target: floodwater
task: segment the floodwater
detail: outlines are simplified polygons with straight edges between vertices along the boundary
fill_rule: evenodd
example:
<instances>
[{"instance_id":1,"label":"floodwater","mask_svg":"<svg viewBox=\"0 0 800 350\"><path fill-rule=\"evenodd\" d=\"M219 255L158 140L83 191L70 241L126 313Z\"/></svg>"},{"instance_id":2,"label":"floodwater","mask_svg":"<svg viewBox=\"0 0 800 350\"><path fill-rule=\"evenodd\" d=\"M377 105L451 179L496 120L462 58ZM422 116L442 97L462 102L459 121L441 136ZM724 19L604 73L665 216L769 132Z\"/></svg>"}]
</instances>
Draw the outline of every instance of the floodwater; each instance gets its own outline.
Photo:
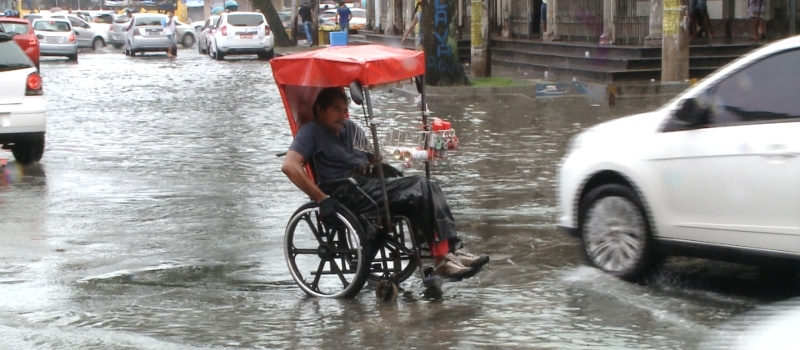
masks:
<instances>
[{"instance_id":1,"label":"floodwater","mask_svg":"<svg viewBox=\"0 0 800 350\"><path fill-rule=\"evenodd\" d=\"M442 300L426 299L417 275L405 282L397 303L379 303L369 285L353 300L332 300L307 297L291 278L283 256L283 234L288 218L307 198L281 174L278 153L286 150L291 138L285 115L268 63L245 57L218 62L198 55L195 49L182 49L177 60L169 61L162 55L130 58L109 47L99 52L82 52L77 64L58 59L44 59L41 65L48 110L47 148L41 163L29 166L0 192L0 349L173 349L218 348L364 349L415 348L693 349L718 325L754 307L800 294L794 282L753 267L689 259L674 259L645 283L633 284L609 276L585 264L577 241L554 227L557 210L554 196L556 169L569 137L580 129L619 116L656 108L667 98L622 99L612 108L586 97L532 99L515 95L471 97L430 96L429 107L435 116L451 121L460 141L458 150L431 168L449 199L461 235L470 251L490 254L491 263L473 279L445 285ZM385 91L374 91L375 111L399 125L413 122L418 114L412 98Z\"/></svg>"}]
</instances>

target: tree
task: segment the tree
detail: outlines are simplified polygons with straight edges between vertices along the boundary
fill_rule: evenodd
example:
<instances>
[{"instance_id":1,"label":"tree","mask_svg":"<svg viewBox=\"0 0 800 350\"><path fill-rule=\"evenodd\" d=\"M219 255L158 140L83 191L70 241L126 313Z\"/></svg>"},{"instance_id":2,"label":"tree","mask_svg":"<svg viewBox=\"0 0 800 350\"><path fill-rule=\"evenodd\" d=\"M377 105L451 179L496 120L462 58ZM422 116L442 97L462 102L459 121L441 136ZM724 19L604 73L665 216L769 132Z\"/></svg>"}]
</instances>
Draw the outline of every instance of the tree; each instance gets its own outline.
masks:
<instances>
[{"instance_id":1,"label":"tree","mask_svg":"<svg viewBox=\"0 0 800 350\"><path fill-rule=\"evenodd\" d=\"M264 14L275 39L274 42L276 47L285 47L294 46L286 31L274 6L271 0L253 0L253 6Z\"/></svg>"},{"instance_id":2,"label":"tree","mask_svg":"<svg viewBox=\"0 0 800 350\"><path fill-rule=\"evenodd\" d=\"M458 42L456 36L457 29L456 12L457 3L452 0L424 0L422 8L421 25L423 36L423 44L426 60L426 84L433 86L447 86L470 85L469 81L458 57Z\"/></svg>"}]
</instances>

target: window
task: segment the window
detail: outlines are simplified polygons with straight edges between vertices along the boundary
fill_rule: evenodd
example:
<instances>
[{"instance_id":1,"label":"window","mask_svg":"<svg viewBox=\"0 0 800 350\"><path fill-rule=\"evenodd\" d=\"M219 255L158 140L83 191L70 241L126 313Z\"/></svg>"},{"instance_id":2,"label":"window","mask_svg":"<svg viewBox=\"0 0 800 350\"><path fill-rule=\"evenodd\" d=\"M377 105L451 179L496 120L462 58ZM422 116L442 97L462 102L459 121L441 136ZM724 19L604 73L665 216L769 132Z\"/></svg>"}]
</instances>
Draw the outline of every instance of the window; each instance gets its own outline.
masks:
<instances>
[{"instance_id":1,"label":"window","mask_svg":"<svg viewBox=\"0 0 800 350\"><path fill-rule=\"evenodd\" d=\"M28 24L12 22L0 22L0 27L1 25L4 29L6 33L17 34L24 34L28 33L29 29L29 25Z\"/></svg>"},{"instance_id":2,"label":"window","mask_svg":"<svg viewBox=\"0 0 800 350\"><path fill-rule=\"evenodd\" d=\"M136 20L135 25L138 26L161 26L161 17L137 17Z\"/></svg>"},{"instance_id":3,"label":"window","mask_svg":"<svg viewBox=\"0 0 800 350\"><path fill-rule=\"evenodd\" d=\"M797 64L800 60L800 50L793 50L779 53L760 60L742 69L726 78L710 89L701 100L711 107L710 120L711 126L772 122L783 121L787 119L800 119L800 74L800 70L796 69Z\"/></svg>"},{"instance_id":4,"label":"window","mask_svg":"<svg viewBox=\"0 0 800 350\"><path fill-rule=\"evenodd\" d=\"M0 41L0 71L8 71L26 68L34 66L28 57L13 40L8 40L6 41Z\"/></svg>"},{"instance_id":5,"label":"window","mask_svg":"<svg viewBox=\"0 0 800 350\"><path fill-rule=\"evenodd\" d=\"M227 19L227 23L236 26L257 26L263 24L264 20L262 15L254 14L230 14Z\"/></svg>"}]
</instances>

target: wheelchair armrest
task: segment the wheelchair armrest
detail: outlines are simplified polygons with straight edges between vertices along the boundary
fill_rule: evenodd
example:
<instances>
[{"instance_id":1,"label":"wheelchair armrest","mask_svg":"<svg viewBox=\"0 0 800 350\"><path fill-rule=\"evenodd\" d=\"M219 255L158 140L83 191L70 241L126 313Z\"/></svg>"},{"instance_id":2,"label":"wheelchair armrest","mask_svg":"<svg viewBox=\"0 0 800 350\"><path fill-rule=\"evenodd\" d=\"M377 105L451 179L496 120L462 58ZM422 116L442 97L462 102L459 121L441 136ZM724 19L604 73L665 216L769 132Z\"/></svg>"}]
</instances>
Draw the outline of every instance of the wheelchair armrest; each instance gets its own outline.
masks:
<instances>
[{"instance_id":1,"label":"wheelchair armrest","mask_svg":"<svg viewBox=\"0 0 800 350\"><path fill-rule=\"evenodd\" d=\"M343 179L338 179L325 182L326 187L329 186L336 189L332 193L328 194L332 197L336 197L340 193L350 187L345 185L357 186L358 184L355 179L351 178L341 178Z\"/></svg>"}]
</instances>

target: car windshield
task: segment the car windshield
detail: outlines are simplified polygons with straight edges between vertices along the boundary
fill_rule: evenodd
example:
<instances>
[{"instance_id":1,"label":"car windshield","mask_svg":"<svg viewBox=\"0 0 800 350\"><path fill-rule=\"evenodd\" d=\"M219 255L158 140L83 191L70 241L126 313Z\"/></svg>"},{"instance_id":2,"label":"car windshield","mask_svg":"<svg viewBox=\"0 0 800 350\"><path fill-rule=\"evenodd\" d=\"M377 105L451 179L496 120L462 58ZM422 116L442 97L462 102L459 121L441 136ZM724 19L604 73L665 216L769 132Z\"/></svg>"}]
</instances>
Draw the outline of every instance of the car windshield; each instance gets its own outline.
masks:
<instances>
[{"instance_id":1,"label":"car windshield","mask_svg":"<svg viewBox=\"0 0 800 350\"><path fill-rule=\"evenodd\" d=\"M44 21L40 20L35 22L33 26L36 31L64 32L68 32L71 31L69 23L64 21Z\"/></svg>"},{"instance_id":2,"label":"car windshield","mask_svg":"<svg viewBox=\"0 0 800 350\"><path fill-rule=\"evenodd\" d=\"M98 16L94 18L94 23L97 23L110 24L115 21L112 15L98 15Z\"/></svg>"},{"instance_id":3,"label":"car windshield","mask_svg":"<svg viewBox=\"0 0 800 350\"><path fill-rule=\"evenodd\" d=\"M161 24L162 17L140 17L136 18L135 26L160 26Z\"/></svg>"},{"instance_id":4,"label":"car windshield","mask_svg":"<svg viewBox=\"0 0 800 350\"><path fill-rule=\"evenodd\" d=\"M13 35L24 34L28 33L30 26L29 24L13 22L4 22L0 19L0 26L2 26L6 33Z\"/></svg>"},{"instance_id":5,"label":"car windshield","mask_svg":"<svg viewBox=\"0 0 800 350\"><path fill-rule=\"evenodd\" d=\"M22 69L34 66L28 57L13 40L5 40L0 37L0 72Z\"/></svg>"},{"instance_id":6,"label":"car windshield","mask_svg":"<svg viewBox=\"0 0 800 350\"><path fill-rule=\"evenodd\" d=\"M228 16L228 23L235 26L256 26L260 25L264 22L262 15L254 14L232 14Z\"/></svg>"}]
</instances>

